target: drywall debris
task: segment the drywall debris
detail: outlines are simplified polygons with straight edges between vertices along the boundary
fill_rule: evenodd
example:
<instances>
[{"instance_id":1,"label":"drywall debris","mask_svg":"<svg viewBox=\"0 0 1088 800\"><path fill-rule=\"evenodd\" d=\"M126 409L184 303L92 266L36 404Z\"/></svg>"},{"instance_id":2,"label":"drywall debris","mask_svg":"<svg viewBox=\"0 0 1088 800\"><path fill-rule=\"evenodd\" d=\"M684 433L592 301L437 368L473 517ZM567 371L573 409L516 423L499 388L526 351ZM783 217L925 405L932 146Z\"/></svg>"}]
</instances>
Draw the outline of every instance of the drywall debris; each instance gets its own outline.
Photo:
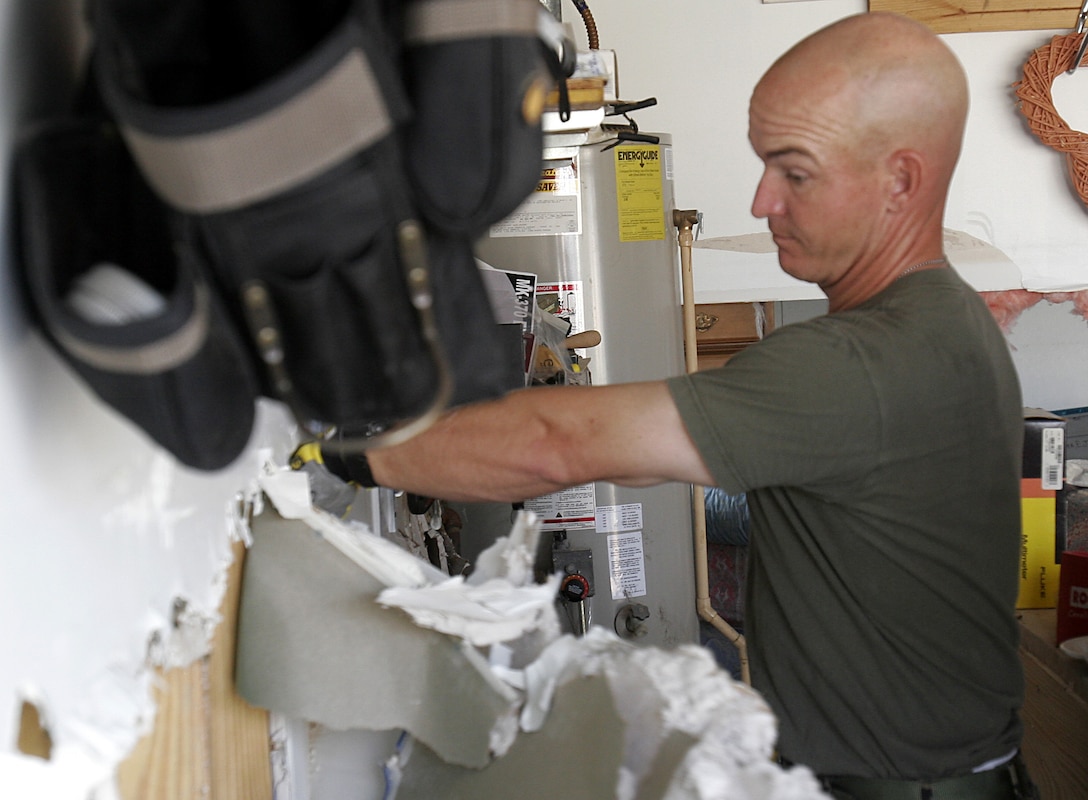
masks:
<instances>
[{"instance_id":1,"label":"drywall debris","mask_svg":"<svg viewBox=\"0 0 1088 800\"><path fill-rule=\"evenodd\" d=\"M599 626L583 637L559 636L554 604L558 575L542 585L533 581L539 526L531 514L520 515L511 533L482 553L470 578L450 577L351 520L345 521L312 507L305 474L268 469L260 482L280 513L268 510L254 518L243 586L236 675L239 692L251 702L284 714L338 729L405 730L409 733L386 763L387 796L408 800L441 796L453 800L508 795L514 787L522 800L560 796L614 797L618 800L713 800L717 798L799 800L824 796L811 772L802 767L784 771L771 761L777 726L773 714L757 692L729 677L703 647L688 645L670 649L637 647ZM491 665L478 649L490 646Z\"/></svg>"},{"instance_id":2,"label":"drywall debris","mask_svg":"<svg viewBox=\"0 0 1088 800\"><path fill-rule=\"evenodd\" d=\"M642 798L644 785L662 783L662 775L648 771L665 754L664 745L677 746L676 731L692 740L663 797L673 798L760 797L820 797L816 781L805 769L792 776L770 762L777 730L773 713L758 694L720 669L706 650L693 644L669 650L634 646L601 627L593 627L584 638L564 637L548 647L525 671L524 685L528 696L521 715L522 730L539 730L545 724L554 693L566 683L594 675L605 675L625 725L625 754L615 797L628 800ZM761 785L761 794L746 795L740 788L749 783Z\"/></svg>"},{"instance_id":3,"label":"drywall debris","mask_svg":"<svg viewBox=\"0 0 1088 800\"><path fill-rule=\"evenodd\" d=\"M251 703L290 717L313 721L334 729L407 730L450 763L479 767L489 762L493 748L516 729L517 693L493 675L482 655L462 640L416 626L401 610L382 607L375 599L388 585L328 541L326 532L346 524L329 516L320 534L300 520L288 520L268 509L251 522L253 544L247 555L238 624L236 683L239 693ZM404 579L407 569L383 569L382 556L394 561L403 556L438 575L443 574L374 535L348 529L339 531L344 548L353 537L361 540L354 552L378 571Z\"/></svg>"},{"instance_id":4,"label":"drywall debris","mask_svg":"<svg viewBox=\"0 0 1088 800\"><path fill-rule=\"evenodd\" d=\"M388 541L374 534L366 524L356 520L342 520L312 505L308 477L305 473L283 468L278 468L268 463L259 479L259 484L283 519L299 521L321 536L327 542L386 587L416 587L439 584L450 577L423 560L415 557Z\"/></svg>"},{"instance_id":5,"label":"drywall debris","mask_svg":"<svg viewBox=\"0 0 1088 800\"><path fill-rule=\"evenodd\" d=\"M547 724L534 733L520 735L506 755L496 760L485 769L470 769L446 763L428 748L416 743L400 766L400 785L394 787L396 800L474 800L515 796L522 800L551 800L555 798L611 797L623 755L623 725L606 682L598 677L566 684L558 693Z\"/></svg>"},{"instance_id":6,"label":"drywall debris","mask_svg":"<svg viewBox=\"0 0 1088 800\"><path fill-rule=\"evenodd\" d=\"M477 646L485 646L516 639L539 631L549 640L560 636L554 605L561 576L555 574L542 584L533 583L533 566L540 529L534 514L519 512L509 536L501 538L480 555L474 573L466 579L457 576L427 587L386 589L379 595L378 601L384 605L403 609L421 626L460 637Z\"/></svg>"},{"instance_id":7,"label":"drywall debris","mask_svg":"<svg viewBox=\"0 0 1088 800\"><path fill-rule=\"evenodd\" d=\"M757 693L723 673L705 649L692 645L669 650L637 647L596 626L584 637L563 636L550 644L517 678L517 671L501 671L525 692L520 733L507 752L482 769L468 769L445 763L425 746L402 748L394 758L399 784L389 786L397 800L418 800L439 796L457 800L508 795L515 787L520 800L542 800L553 797L613 797L619 800L757 800L808 800L824 796L813 774L804 767L784 770L771 761L777 727L772 713Z\"/></svg>"}]
</instances>

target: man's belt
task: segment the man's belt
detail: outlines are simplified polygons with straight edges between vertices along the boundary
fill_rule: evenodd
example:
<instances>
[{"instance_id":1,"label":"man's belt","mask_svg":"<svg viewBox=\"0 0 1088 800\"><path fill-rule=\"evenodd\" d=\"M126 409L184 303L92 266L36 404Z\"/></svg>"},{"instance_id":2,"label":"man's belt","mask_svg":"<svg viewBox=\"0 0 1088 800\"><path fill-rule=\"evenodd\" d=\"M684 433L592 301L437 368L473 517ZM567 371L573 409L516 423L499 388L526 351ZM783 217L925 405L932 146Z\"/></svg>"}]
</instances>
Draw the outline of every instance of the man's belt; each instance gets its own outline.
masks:
<instances>
[{"instance_id":1,"label":"man's belt","mask_svg":"<svg viewBox=\"0 0 1088 800\"><path fill-rule=\"evenodd\" d=\"M1008 762L992 769L971 774L930 781L887 779L851 776L819 776L824 787L832 796L841 800L1027 800L1038 797L1019 754Z\"/></svg>"}]
</instances>

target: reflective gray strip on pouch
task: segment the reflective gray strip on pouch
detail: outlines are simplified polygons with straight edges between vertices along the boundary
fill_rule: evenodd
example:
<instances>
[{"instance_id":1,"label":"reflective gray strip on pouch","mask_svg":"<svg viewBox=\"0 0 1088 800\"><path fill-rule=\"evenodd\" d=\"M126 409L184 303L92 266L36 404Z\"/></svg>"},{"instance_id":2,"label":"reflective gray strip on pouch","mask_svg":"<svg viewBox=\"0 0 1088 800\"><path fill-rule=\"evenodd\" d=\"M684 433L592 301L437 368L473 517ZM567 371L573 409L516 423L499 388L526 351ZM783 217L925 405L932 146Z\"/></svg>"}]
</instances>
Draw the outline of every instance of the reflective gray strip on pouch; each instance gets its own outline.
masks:
<instances>
[{"instance_id":1,"label":"reflective gray strip on pouch","mask_svg":"<svg viewBox=\"0 0 1088 800\"><path fill-rule=\"evenodd\" d=\"M67 353L90 366L111 372L135 375L152 375L170 370L193 358L200 350L207 339L210 327L210 305L209 290L204 285L196 285L193 315L183 326L166 338L150 344L133 347L116 347L94 344L73 336L66 331L50 327L50 331Z\"/></svg>"},{"instance_id":2,"label":"reflective gray strip on pouch","mask_svg":"<svg viewBox=\"0 0 1088 800\"><path fill-rule=\"evenodd\" d=\"M362 150L389 134L393 127L381 90L361 50L347 52L338 64L307 89L265 113L243 123L204 133L180 136L153 135L128 125L123 127L124 136L144 175L162 198L180 211L210 213L240 207L275 195L316 176L354 152Z\"/></svg>"},{"instance_id":3,"label":"reflective gray strip on pouch","mask_svg":"<svg viewBox=\"0 0 1088 800\"><path fill-rule=\"evenodd\" d=\"M406 12L405 41L411 44L421 44L459 39L504 35L536 36L538 15L542 7L537 0L421 0L409 4Z\"/></svg>"}]
</instances>

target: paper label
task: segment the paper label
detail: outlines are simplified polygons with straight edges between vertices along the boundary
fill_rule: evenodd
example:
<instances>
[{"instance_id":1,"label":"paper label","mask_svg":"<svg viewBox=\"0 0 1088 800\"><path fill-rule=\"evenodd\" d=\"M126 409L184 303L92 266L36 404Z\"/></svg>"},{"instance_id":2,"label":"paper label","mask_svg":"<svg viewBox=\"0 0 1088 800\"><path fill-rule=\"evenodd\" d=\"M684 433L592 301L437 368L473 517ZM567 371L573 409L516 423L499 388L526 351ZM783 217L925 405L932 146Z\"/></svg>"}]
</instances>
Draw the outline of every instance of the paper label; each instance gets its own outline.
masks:
<instances>
[{"instance_id":1,"label":"paper label","mask_svg":"<svg viewBox=\"0 0 1088 800\"><path fill-rule=\"evenodd\" d=\"M501 238L527 236L547 236L561 234L577 234L581 232L580 208L580 184L573 161L544 167L536 189L531 194L518 208L504 219L491 227L489 233L492 238Z\"/></svg>"},{"instance_id":2,"label":"paper label","mask_svg":"<svg viewBox=\"0 0 1088 800\"><path fill-rule=\"evenodd\" d=\"M1041 473L1042 488L1046 490L1059 490L1063 487L1064 451L1064 430L1060 428L1047 428L1042 431Z\"/></svg>"},{"instance_id":3,"label":"paper label","mask_svg":"<svg viewBox=\"0 0 1088 800\"><path fill-rule=\"evenodd\" d=\"M598 507L596 511L596 529L598 533L609 533L642 530L643 526L642 503L632 503L620 505Z\"/></svg>"},{"instance_id":4,"label":"paper label","mask_svg":"<svg viewBox=\"0 0 1088 800\"><path fill-rule=\"evenodd\" d=\"M524 508L535 513L540 521L542 529L553 531L558 530L595 529L595 484L591 483L573 487L525 501Z\"/></svg>"},{"instance_id":5,"label":"paper label","mask_svg":"<svg viewBox=\"0 0 1088 800\"><path fill-rule=\"evenodd\" d=\"M635 532L608 535L609 575L613 600L643 596L647 594L642 534L640 530Z\"/></svg>"},{"instance_id":6,"label":"paper label","mask_svg":"<svg viewBox=\"0 0 1088 800\"><path fill-rule=\"evenodd\" d=\"M666 238L665 214L662 184L662 170L661 147L652 145L620 146L615 148L616 187L617 192L619 235L620 242L633 242L662 240Z\"/></svg>"},{"instance_id":7,"label":"paper label","mask_svg":"<svg viewBox=\"0 0 1088 800\"><path fill-rule=\"evenodd\" d=\"M1054 495L1048 497L1034 496L1022 497L1021 502L1022 533L1017 608L1054 608L1057 602L1061 566L1057 563L1055 551L1056 533L1056 501ZM1023 479L1025 483L1030 482L1034 483L1035 479Z\"/></svg>"},{"instance_id":8,"label":"paper label","mask_svg":"<svg viewBox=\"0 0 1088 800\"><path fill-rule=\"evenodd\" d=\"M537 305L543 312L552 314L567 321L570 325L570 334L578 333L585 330L585 311L583 282L579 280L554 283L538 283L535 288Z\"/></svg>"}]
</instances>

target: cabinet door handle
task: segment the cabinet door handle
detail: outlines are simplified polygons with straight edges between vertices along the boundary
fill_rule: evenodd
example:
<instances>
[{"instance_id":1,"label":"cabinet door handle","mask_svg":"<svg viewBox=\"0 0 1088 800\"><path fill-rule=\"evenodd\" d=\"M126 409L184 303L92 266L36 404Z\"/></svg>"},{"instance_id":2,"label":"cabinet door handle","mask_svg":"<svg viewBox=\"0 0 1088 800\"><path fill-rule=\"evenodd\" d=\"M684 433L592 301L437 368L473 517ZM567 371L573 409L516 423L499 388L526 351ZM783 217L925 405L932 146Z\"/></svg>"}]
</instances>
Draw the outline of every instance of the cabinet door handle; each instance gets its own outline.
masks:
<instances>
[{"instance_id":1,"label":"cabinet door handle","mask_svg":"<svg viewBox=\"0 0 1088 800\"><path fill-rule=\"evenodd\" d=\"M718 321L719 317L715 315L702 312L698 312L695 318L695 325L697 332L704 333L710 330Z\"/></svg>"}]
</instances>

